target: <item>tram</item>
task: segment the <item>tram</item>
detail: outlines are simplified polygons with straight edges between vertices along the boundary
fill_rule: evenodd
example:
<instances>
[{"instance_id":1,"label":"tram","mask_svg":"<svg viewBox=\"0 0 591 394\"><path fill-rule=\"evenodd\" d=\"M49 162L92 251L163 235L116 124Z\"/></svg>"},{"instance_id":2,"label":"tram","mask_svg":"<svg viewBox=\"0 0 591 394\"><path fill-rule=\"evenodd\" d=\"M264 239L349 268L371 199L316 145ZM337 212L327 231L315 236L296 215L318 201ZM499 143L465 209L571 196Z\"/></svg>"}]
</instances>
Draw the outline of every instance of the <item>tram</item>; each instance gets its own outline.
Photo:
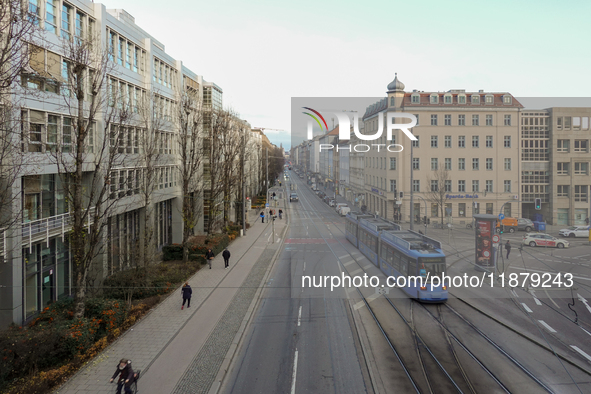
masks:
<instances>
[{"instance_id":1,"label":"tram","mask_svg":"<svg viewBox=\"0 0 591 394\"><path fill-rule=\"evenodd\" d=\"M346 215L346 236L347 240L353 244L357 248L359 248L358 240L359 236L358 229L359 228L358 223L359 220L364 218L366 219L373 218L373 215L363 214L356 212L351 212Z\"/></svg>"},{"instance_id":2,"label":"tram","mask_svg":"<svg viewBox=\"0 0 591 394\"><path fill-rule=\"evenodd\" d=\"M377 266L379 266L378 254L379 248L379 236L381 231L390 230L400 230L400 226L396 224L375 218L361 218L358 222L358 249L371 261Z\"/></svg>"}]
</instances>

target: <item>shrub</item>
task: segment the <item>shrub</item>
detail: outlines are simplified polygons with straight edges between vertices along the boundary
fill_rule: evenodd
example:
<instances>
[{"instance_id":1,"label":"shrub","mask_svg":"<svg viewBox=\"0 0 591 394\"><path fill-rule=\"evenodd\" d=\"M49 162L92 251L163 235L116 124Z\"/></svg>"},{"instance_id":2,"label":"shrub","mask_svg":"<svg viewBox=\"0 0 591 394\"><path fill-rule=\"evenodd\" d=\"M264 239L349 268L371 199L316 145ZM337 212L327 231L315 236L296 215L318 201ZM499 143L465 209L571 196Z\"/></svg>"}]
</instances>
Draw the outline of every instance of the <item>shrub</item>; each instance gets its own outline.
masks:
<instances>
[{"instance_id":1,"label":"shrub","mask_svg":"<svg viewBox=\"0 0 591 394\"><path fill-rule=\"evenodd\" d=\"M172 245L164 246L162 250L163 250L163 260L166 261L182 260L183 258L183 250L182 245L174 244Z\"/></svg>"}]
</instances>

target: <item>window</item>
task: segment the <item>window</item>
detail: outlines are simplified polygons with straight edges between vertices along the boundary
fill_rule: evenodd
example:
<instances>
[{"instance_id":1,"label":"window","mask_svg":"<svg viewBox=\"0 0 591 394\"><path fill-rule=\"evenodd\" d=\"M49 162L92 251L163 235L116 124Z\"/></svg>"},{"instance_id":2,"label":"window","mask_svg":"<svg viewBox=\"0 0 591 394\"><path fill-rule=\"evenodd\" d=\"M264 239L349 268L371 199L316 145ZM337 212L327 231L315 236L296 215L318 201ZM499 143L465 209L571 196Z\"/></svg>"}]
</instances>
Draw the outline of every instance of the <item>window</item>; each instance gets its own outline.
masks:
<instances>
[{"instance_id":1,"label":"window","mask_svg":"<svg viewBox=\"0 0 591 394\"><path fill-rule=\"evenodd\" d=\"M487 126L493 126L493 115L491 115L487 114L485 119L486 125Z\"/></svg>"},{"instance_id":2,"label":"window","mask_svg":"<svg viewBox=\"0 0 591 394\"><path fill-rule=\"evenodd\" d=\"M132 67L132 59L133 55L134 47L131 43L127 42L126 51L126 60L125 67L129 69L133 68Z\"/></svg>"},{"instance_id":3,"label":"window","mask_svg":"<svg viewBox=\"0 0 591 394\"><path fill-rule=\"evenodd\" d=\"M493 203L486 203L486 214L493 214Z\"/></svg>"},{"instance_id":4,"label":"window","mask_svg":"<svg viewBox=\"0 0 591 394\"><path fill-rule=\"evenodd\" d=\"M575 140L574 143L574 152L587 152L588 144L588 140Z\"/></svg>"},{"instance_id":5,"label":"window","mask_svg":"<svg viewBox=\"0 0 591 394\"><path fill-rule=\"evenodd\" d=\"M572 118L570 117L564 117L564 128L566 129L570 129L571 127L572 122Z\"/></svg>"},{"instance_id":6,"label":"window","mask_svg":"<svg viewBox=\"0 0 591 394\"><path fill-rule=\"evenodd\" d=\"M123 65L124 49L125 45L125 41L123 38L119 37L118 53L117 62L119 65Z\"/></svg>"},{"instance_id":7,"label":"window","mask_svg":"<svg viewBox=\"0 0 591 394\"><path fill-rule=\"evenodd\" d=\"M451 115L444 115L444 125L449 126L451 126Z\"/></svg>"},{"instance_id":8,"label":"window","mask_svg":"<svg viewBox=\"0 0 591 394\"><path fill-rule=\"evenodd\" d=\"M418 139L412 141L412 147L414 147L418 148L420 144L420 140L419 136L415 134L414 136Z\"/></svg>"},{"instance_id":9,"label":"window","mask_svg":"<svg viewBox=\"0 0 591 394\"><path fill-rule=\"evenodd\" d=\"M413 192L420 192L420 180L413 180Z\"/></svg>"},{"instance_id":10,"label":"window","mask_svg":"<svg viewBox=\"0 0 591 394\"><path fill-rule=\"evenodd\" d=\"M511 136L504 136L504 147L507 148L511 148Z\"/></svg>"},{"instance_id":11,"label":"window","mask_svg":"<svg viewBox=\"0 0 591 394\"><path fill-rule=\"evenodd\" d=\"M444 139L444 147L447 148L451 148L452 142L452 137L450 136L445 136Z\"/></svg>"},{"instance_id":12,"label":"window","mask_svg":"<svg viewBox=\"0 0 591 394\"><path fill-rule=\"evenodd\" d=\"M445 206L445 216L447 217L451 217L453 213L452 208L452 204L450 203L446 203Z\"/></svg>"},{"instance_id":13,"label":"window","mask_svg":"<svg viewBox=\"0 0 591 394\"><path fill-rule=\"evenodd\" d=\"M390 192L395 192L396 190L396 180L390 180Z\"/></svg>"},{"instance_id":14,"label":"window","mask_svg":"<svg viewBox=\"0 0 591 394\"><path fill-rule=\"evenodd\" d=\"M109 41L108 45L109 59L110 61L114 61L115 55L115 49L117 40L116 35L113 31L109 31Z\"/></svg>"},{"instance_id":15,"label":"window","mask_svg":"<svg viewBox=\"0 0 591 394\"><path fill-rule=\"evenodd\" d=\"M64 3L63 3L62 7L61 22L61 37L67 40L70 40L71 36L70 34L71 28L71 7Z\"/></svg>"},{"instance_id":16,"label":"window","mask_svg":"<svg viewBox=\"0 0 591 394\"><path fill-rule=\"evenodd\" d=\"M504 115L504 126L511 126L511 115Z\"/></svg>"},{"instance_id":17,"label":"window","mask_svg":"<svg viewBox=\"0 0 591 394\"><path fill-rule=\"evenodd\" d=\"M479 146L479 136L472 136L472 147L478 148Z\"/></svg>"},{"instance_id":18,"label":"window","mask_svg":"<svg viewBox=\"0 0 591 394\"><path fill-rule=\"evenodd\" d=\"M575 162L574 165L574 174L577 175L587 175L588 173L588 163L586 162Z\"/></svg>"},{"instance_id":19,"label":"window","mask_svg":"<svg viewBox=\"0 0 591 394\"><path fill-rule=\"evenodd\" d=\"M445 170L452 170L452 159L450 158L445 158L444 160L445 166Z\"/></svg>"},{"instance_id":20,"label":"window","mask_svg":"<svg viewBox=\"0 0 591 394\"><path fill-rule=\"evenodd\" d=\"M434 171L438 169L438 159L436 158L431 158L431 170L435 170Z\"/></svg>"},{"instance_id":21,"label":"window","mask_svg":"<svg viewBox=\"0 0 591 394\"><path fill-rule=\"evenodd\" d=\"M431 147L433 148L437 148L438 146L438 136L436 135L432 135L431 138Z\"/></svg>"},{"instance_id":22,"label":"window","mask_svg":"<svg viewBox=\"0 0 591 394\"><path fill-rule=\"evenodd\" d=\"M510 193L511 191L511 181L509 180L504 180L504 192Z\"/></svg>"},{"instance_id":23,"label":"window","mask_svg":"<svg viewBox=\"0 0 591 394\"><path fill-rule=\"evenodd\" d=\"M479 181L477 180L473 180L472 183L472 192L479 192Z\"/></svg>"},{"instance_id":24,"label":"window","mask_svg":"<svg viewBox=\"0 0 591 394\"><path fill-rule=\"evenodd\" d=\"M83 38L84 28L83 22L84 24L85 15L82 13L77 11L76 13L75 28L75 36L78 38Z\"/></svg>"},{"instance_id":25,"label":"window","mask_svg":"<svg viewBox=\"0 0 591 394\"><path fill-rule=\"evenodd\" d=\"M586 185L575 185L575 202L587 202L587 194L588 186Z\"/></svg>"},{"instance_id":26,"label":"window","mask_svg":"<svg viewBox=\"0 0 591 394\"><path fill-rule=\"evenodd\" d=\"M438 190L438 180L431 180L430 183L431 188L431 192L437 192Z\"/></svg>"},{"instance_id":27,"label":"window","mask_svg":"<svg viewBox=\"0 0 591 394\"><path fill-rule=\"evenodd\" d=\"M72 131L72 119L70 118L64 117L62 123L62 150L64 153L68 153L72 151L73 134Z\"/></svg>"},{"instance_id":28,"label":"window","mask_svg":"<svg viewBox=\"0 0 591 394\"><path fill-rule=\"evenodd\" d=\"M461 104L466 104L466 96L462 94L460 95L458 95L458 103Z\"/></svg>"},{"instance_id":29,"label":"window","mask_svg":"<svg viewBox=\"0 0 591 394\"><path fill-rule=\"evenodd\" d=\"M472 117L472 126L479 126L479 115L475 114L473 114Z\"/></svg>"},{"instance_id":30,"label":"window","mask_svg":"<svg viewBox=\"0 0 591 394\"><path fill-rule=\"evenodd\" d=\"M479 158L473 158L472 161L472 166L473 170L479 170Z\"/></svg>"},{"instance_id":31,"label":"window","mask_svg":"<svg viewBox=\"0 0 591 394\"><path fill-rule=\"evenodd\" d=\"M420 95L416 94L413 94L411 97L411 101L413 104L417 104L420 103Z\"/></svg>"},{"instance_id":32,"label":"window","mask_svg":"<svg viewBox=\"0 0 591 394\"><path fill-rule=\"evenodd\" d=\"M390 170L396 170L396 158L390 158Z\"/></svg>"},{"instance_id":33,"label":"window","mask_svg":"<svg viewBox=\"0 0 591 394\"><path fill-rule=\"evenodd\" d=\"M557 175L568 175L569 173L569 163L567 162L560 162L558 163L557 164Z\"/></svg>"},{"instance_id":34,"label":"window","mask_svg":"<svg viewBox=\"0 0 591 394\"><path fill-rule=\"evenodd\" d=\"M465 170L465 158L459 158L458 161L458 170Z\"/></svg>"},{"instance_id":35,"label":"window","mask_svg":"<svg viewBox=\"0 0 591 394\"><path fill-rule=\"evenodd\" d=\"M458 180L458 192L464 192L466 191L465 186L465 180Z\"/></svg>"},{"instance_id":36,"label":"window","mask_svg":"<svg viewBox=\"0 0 591 394\"><path fill-rule=\"evenodd\" d=\"M438 104L438 102L439 96L436 94L431 94L430 99L430 103L433 104Z\"/></svg>"},{"instance_id":37,"label":"window","mask_svg":"<svg viewBox=\"0 0 591 394\"><path fill-rule=\"evenodd\" d=\"M452 181L450 180L445 180L445 191L447 192L451 192L452 190Z\"/></svg>"},{"instance_id":38,"label":"window","mask_svg":"<svg viewBox=\"0 0 591 394\"><path fill-rule=\"evenodd\" d=\"M509 95L504 95L503 98L503 103L507 105L510 105L512 102L512 97Z\"/></svg>"},{"instance_id":39,"label":"window","mask_svg":"<svg viewBox=\"0 0 591 394\"><path fill-rule=\"evenodd\" d=\"M493 192L493 181L491 180L486 180L486 184L485 188L486 192Z\"/></svg>"},{"instance_id":40,"label":"window","mask_svg":"<svg viewBox=\"0 0 591 394\"><path fill-rule=\"evenodd\" d=\"M419 158L413 158L412 164L413 168L413 170L419 170L420 168L420 163Z\"/></svg>"},{"instance_id":41,"label":"window","mask_svg":"<svg viewBox=\"0 0 591 394\"><path fill-rule=\"evenodd\" d=\"M45 26L45 30L53 33L57 33L57 10L55 4L55 0L46 0L46 5L45 12L46 10Z\"/></svg>"},{"instance_id":42,"label":"window","mask_svg":"<svg viewBox=\"0 0 591 394\"><path fill-rule=\"evenodd\" d=\"M444 96L444 103L447 104L452 104L452 98L451 94L447 94L445 95Z\"/></svg>"},{"instance_id":43,"label":"window","mask_svg":"<svg viewBox=\"0 0 591 394\"><path fill-rule=\"evenodd\" d=\"M493 170L493 158L486 158L486 170Z\"/></svg>"},{"instance_id":44,"label":"window","mask_svg":"<svg viewBox=\"0 0 591 394\"><path fill-rule=\"evenodd\" d=\"M438 115L436 114L432 114L431 117L431 125L433 126L437 126L437 119Z\"/></svg>"},{"instance_id":45,"label":"window","mask_svg":"<svg viewBox=\"0 0 591 394\"><path fill-rule=\"evenodd\" d=\"M511 158L505 158L504 161L504 169L507 170L511 170Z\"/></svg>"},{"instance_id":46,"label":"window","mask_svg":"<svg viewBox=\"0 0 591 394\"><path fill-rule=\"evenodd\" d=\"M493 146L493 136L486 136L486 147L488 148L492 148Z\"/></svg>"},{"instance_id":47,"label":"window","mask_svg":"<svg viewBox=\"0 0 591 394\"><path fill-rule=\"evenodd\" d=\"M458 212L460 217L466 217L466 203L460 203L459 202L458 207L459 212Z\"/></svg>"},{"instance_id":48,"label":"window","mask_svg":"<svg viewBox=\"0 0 591 394\"><path fill-rule=\"evenodd\" d=\"M558 185L557 188L557 197L569 197L569 185Z\"/></svg>"},{"instance_id":49,"label":"window","mask_svg":"<svg viewBox=\"0 0 591 394\"><path fill-rule=\"evenodd\" d=\"M563 118L562 117L558 117L557 120L557 127L558 129L562 129L563 122Z\"/></svg>"},{"instance_id":50,"label":"window","mask_svg":"<svg viewBox=\"0 0 591 394\"><path fill-rule=\"evenodd\" d=\"M465 146L465 136L458 136L458 148L464 148Z\"/></svg>"},{"instance_id":51,"label":"window","mask_svg":"<svg viewBox=\"0 0 591 394\"><path fill-rule=\"evenodd\" d=\"M39 0L29 0L29 10L28 8L29 16L29 21L33 24L37 26L39 25L40 14L41 10L40 12Z\"/></svg>"},{"instance_id":52,"label":"window","mask_svg":"<svg viewBox=\"0 0 591 394\"><path fill-rule=\"evenodd\" d=\"M486 95L485 98L485 104L490 105L492 105L494 101L494 97L491 95Z\"/></svg>"},{"instance_id":53,"label":"window","mask_svg":"<svg viewBox=\"0 0 591 394\"><path fill-rule=\"evenodd\" d=\"M458 115L458 126L465 126L465 115Z\"/></svg>"},{"instance_id":54,"label":"window","mask_svg":"<svg viewBox=\"0 0 591 394\"><path fill-rule=\"evenodd\" d=\"M58 116L52 115L48 115L47 122L47 151L55 152L57 151L58 135Z\"/></svg>"},{"instance_id":55,"label":"window","mask_svg":"<svg viewBox=\"0 0 591 394\"><path fill-rule=\"evenodd\" d=\"M480 104L480 96L478 95L472 95L471 98L471 103L474 104Z\"/></svg>"},{"instance_id":56,"label":"window","mask_svg":"<svg viewBox=\"0 0 591 394\"><path fill-rule=\"evenodd\" d=\"M431 203L431 217L438 217L439 208L437 203Z\"/></svg>"},{"instance_id":57,"label":"window","mask_svg":"<svg viewBox=\"0 0 591 394\"><path fill-rule=\"evenodd\" d=\"M558 140L557 141L557 152L569 152L570 148L570 140L564 139L560 139Z\"/></svg>"},{"instance_id":58,"label":"window","mask_svg":"<svg viewBox=\"0 0 591 394\"><path fill-rule=\"evenodd\" d=\"M419 126L419 121L420 117L419 119L419 114L414 114L414 115L416 118L416 126ZM394 139L394 136L393 137Z\"/></svg>"}]
</instances>

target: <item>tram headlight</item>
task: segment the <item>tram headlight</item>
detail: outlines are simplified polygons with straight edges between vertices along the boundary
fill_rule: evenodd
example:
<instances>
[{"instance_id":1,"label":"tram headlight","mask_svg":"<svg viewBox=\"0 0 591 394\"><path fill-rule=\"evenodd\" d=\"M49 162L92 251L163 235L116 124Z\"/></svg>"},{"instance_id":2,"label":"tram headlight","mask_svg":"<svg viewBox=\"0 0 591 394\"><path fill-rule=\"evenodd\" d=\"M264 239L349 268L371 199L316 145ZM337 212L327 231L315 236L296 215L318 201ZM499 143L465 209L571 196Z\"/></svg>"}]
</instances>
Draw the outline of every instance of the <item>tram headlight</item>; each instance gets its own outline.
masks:
<instances>
[{"instance_id":1,"label":"tram headlight","mask_svg":"<svg viewBox=\"0 0 591 394\"><path fill-rule=\"evenodd\" d=\"M425 290L428 288L426 286L422 286L421 285L420 290Z\"/></svg>"},{"instance_id":2,"label":"tram headlight","mask_svg":"<svg viewBox=\"0 0 591 394\"><path fill-rule=\"evenodd\" d=\"M443 285L442 288L443 290L447 290L447 286L445 285Z\"/></svg>"}]
</instances>

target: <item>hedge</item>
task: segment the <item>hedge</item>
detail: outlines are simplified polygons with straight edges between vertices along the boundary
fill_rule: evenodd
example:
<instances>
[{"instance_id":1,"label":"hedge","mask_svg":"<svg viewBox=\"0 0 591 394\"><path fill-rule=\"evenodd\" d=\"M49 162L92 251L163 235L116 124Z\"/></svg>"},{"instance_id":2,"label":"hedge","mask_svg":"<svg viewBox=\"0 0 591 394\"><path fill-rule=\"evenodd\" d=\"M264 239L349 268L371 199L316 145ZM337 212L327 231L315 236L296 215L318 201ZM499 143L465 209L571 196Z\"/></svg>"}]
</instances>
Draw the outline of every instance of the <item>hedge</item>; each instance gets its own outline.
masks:
<instances>
[{"instance_id":1,"label":"hedge","mask_svg":"<svg viewBox=\"0 0 591 394\"><path fill-rule=\"evenodd\" d=\"M222 251L229 245L230 240L227 234L219 234L205 240L205 245L193 245L189 246L189 259L192 255L194 259L199 259L198 255L205 255L210 247L215 256ZM163 247L163 261L169 261L182 260L183 256L182 251L182 245L176 244ZM241 228L240 226L228 226L231 227L236 227Z\"/></svg>"}]
</instances>

